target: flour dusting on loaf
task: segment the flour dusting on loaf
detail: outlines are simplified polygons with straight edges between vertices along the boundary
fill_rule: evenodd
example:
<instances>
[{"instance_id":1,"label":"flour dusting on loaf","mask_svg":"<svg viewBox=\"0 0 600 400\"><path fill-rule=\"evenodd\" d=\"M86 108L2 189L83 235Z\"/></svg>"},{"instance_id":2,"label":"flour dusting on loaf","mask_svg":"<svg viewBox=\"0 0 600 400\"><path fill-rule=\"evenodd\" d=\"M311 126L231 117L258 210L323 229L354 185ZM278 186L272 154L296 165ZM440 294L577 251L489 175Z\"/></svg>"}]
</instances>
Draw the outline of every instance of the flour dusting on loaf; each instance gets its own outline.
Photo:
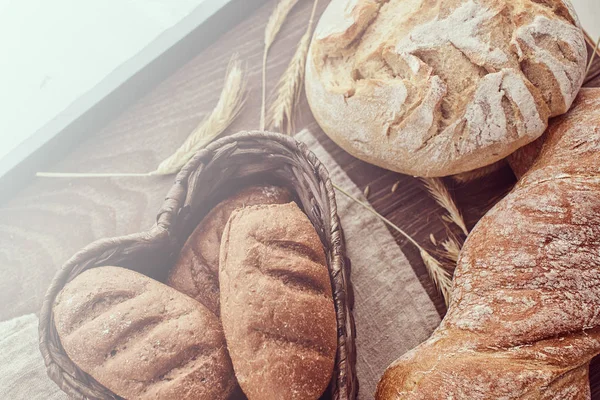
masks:
<instances>
[{"instance_id":1,"label":"flour dusting on loaf","mask_svg":"<svg viewBox=\"0 0 600 400\"><path fill-rule=\"evenodd\" d=\"M396 45L396 52L413 54L419 51L427 50L450 43L462 52L475 63L483 66L492 71L508 66L509 60L508 55L499 48L490 47L485 28L486 22L492 20L501 10L484 7L471 0L465 2L444 18L437 17L430 21L414 27L407 36L398 41Z\"/></svg>"},{"instance_id":2,"label":"flour dusting on loaf","mask_svg":"<svg viewBox=\"0 0 600 400\"><path fill-rule=\"evenodd\" d=\"M361 159L399 172L422 176L439 176L460 173L496 162L541 135L549 118L563 113L569 108L583 81L587 56L583 33L568 1L500 0L332 0L317 26L307 61L306 92L313 114L325 132L344 149Z\"/></svg>"},{"instance_id":3,"label":"flour dusting on loaf","mask_svg":"<svg viewBox=\"0 0 600 400\"><path fill-rule=\"evenodd\" d=\"M559 87L561 96L557 96L551 91L543 90L544 86L539 84L546 102L551 110L551 116L559 115L566 112L570 106L583 82L585 71L587 56L585 41L581 34L581 29L567 22L542 16L536 16L532 23L518 28L512 43L515 47L520 58L526 59L531 58L533 62L547 68ZM574 46L565 45L568 43L578 44Z\"/></svg>"},{"instance_id":4,"label":"flour dusting on loaf","mask_svg":"<svg viewBox=\"0 0 600 400\"><path fill-rule=\"evenodd\" d=\"M511 193L486 214L472 231L463 248L455 272L451 306L440 326L427 341L401 357L386 370L378 386L377 400L450 398L479 400L490 399L590 399L588 371L590 360L600 352L600 199L600 89L582 89L571 112L552 121L545 137L545 142L535 163Z\"/></svg>"}]
</instances>

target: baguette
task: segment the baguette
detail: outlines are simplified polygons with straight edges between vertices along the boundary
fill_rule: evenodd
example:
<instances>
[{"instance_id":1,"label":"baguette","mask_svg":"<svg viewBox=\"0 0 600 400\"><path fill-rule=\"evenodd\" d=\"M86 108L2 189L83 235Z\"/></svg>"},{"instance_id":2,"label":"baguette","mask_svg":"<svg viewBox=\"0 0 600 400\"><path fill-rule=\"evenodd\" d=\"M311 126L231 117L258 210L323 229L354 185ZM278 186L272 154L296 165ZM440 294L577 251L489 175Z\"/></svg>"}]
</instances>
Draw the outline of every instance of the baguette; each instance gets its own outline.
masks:
<instances>
[{"instance_id":1,"label":"baguette","mask_svg":"<svg viewBox=\"0 0 600 400\"><path fill-rule=\"evenodd\" d=\"M428 340L390 365L379 382L376 398L380 400L403 399L590 399L590 390L588 378L590 360L600 352L600 213L600 89L584 89L580 93L571 111L552 122L537 160L509 195L496 205L475 227L463 247L455 274L450 308L440 326Z\"/></svg>"},{"instance_id":2,"label":"baguette","mask_svg":"<svg viewBox=\"0 0 600 400\"><path fill-rule=\"evenodd\" d=\"M330 280L322 244L309 220L293 202L285 205L252 206L234 211L223 233L220 261L221 317L236 376L241 387L250 400L318 399L330 382L337 348L337 328Z\"/></svg>"}]
</instances>

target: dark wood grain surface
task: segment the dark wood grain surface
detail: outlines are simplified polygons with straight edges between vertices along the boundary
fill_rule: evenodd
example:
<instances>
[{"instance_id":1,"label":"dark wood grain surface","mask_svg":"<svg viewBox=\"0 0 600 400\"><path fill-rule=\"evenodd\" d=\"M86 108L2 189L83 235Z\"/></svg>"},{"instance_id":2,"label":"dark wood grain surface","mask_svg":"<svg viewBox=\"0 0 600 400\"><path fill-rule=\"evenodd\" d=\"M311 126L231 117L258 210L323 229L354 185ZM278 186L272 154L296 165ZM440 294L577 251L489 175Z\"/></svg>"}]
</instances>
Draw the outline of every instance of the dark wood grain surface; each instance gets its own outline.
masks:
<instances>
[{"instance_id":1,"label":"dark wood grain surface","mask_svg":"<svg viewBox=\"0 0 600 400\"><path fill-rule=\"evenodd\" d=\"M58 268L81 247L99 238L133 233L150 227L173 177L149 177L145 178L120 178L36 179L0 206L0 320L38 311L47 286ZM264 25L275 3L271 0L164 81L147 83L155 87L144 97L99 131L87 131L85 140L61 161L47 166L47 170L65 172L145 172L153 170L160 161L172 153L216 102L221 89L226 64L233 53L238 53L247 64L250 93L244 111L228 132L258 128L260 101L260 72ZM369 200L374 207L421 243L431 248L430 233L439 239L445 238L448 229L441 219L443 212L429 196L418 180L372 166L350 156L328 139L314 121L305 99L301 99L296 122L297 129L309 128L360 188L370 187ZM486 178L469 184L459 185L446 178L470 227L515 183L512 171L505 167ZM293 53L297 42L305 30L312 2L303 0L295 7L271 51L268 70L269 88L273 87ZM445 310L442 300L431 283L415 249L393 231L391 231L442 315ZM586 81L586 86L600 86L600 58L596 58ZM600 364L594 363L592 370L592 388L595 398L600 399ZM392 185L400 181L396 193L391 192ZM320 1L319 14L328 2Z\"/></svg>"}]
</instances>

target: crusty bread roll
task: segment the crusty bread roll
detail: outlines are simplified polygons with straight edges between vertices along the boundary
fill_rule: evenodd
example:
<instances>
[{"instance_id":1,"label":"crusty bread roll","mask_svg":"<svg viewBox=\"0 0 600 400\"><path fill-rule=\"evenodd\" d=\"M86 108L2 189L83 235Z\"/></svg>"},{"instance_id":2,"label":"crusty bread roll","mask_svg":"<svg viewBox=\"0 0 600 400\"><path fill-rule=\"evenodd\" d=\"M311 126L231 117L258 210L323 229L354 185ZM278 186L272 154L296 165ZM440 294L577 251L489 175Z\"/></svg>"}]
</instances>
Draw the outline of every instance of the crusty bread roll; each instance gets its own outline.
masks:
<instances>
[{"instance_id":1,"label":"crusty bread roll","mask_svg":"<svg viewBox=\"0 0 600 400\"><path fill-rule=\"evenodd\" d=\"M232 212L237 208L261 204L283 204L292 201L290 192L285 188L269 185L257 185L242 189L213 208L203 219L186 242L175 265L170 272L167 284L197 300L218 316L220 311L219 304L219 286L218 279L220 243L223 230Z\"/></svg>"},{"instance_id":2,"label":"crusty bread roll","mask_svg":"<svg viewBox=\"0 0 600 400\"><path fill-rule=\"evenodd\" d=\"M221 317L229 351L239 384L250 400L318 399L330 382L337 348L337 328L330 280L322 244L309 220L293 202L285 205L269 205L248 207L234 211L223 233L220 260Z\"/></svg>"},{"instance_id":3,"label":"crusty bread roll","mask_svg":"<svg viewBox=\"0 0 600 400\"><path fill-rule=\"evenodd\" d=\"M585 73L587 53L583 34L569 0L332 0L317 26L307 60L306 93L312 112L322 128L337 144L356 157L388 169L411 175L432 177L456 174L493 163L540 136L546 127L549 116L556 116L567 111L581 86Z\"/></svg>"},{"instance_id":4,"label":"crusty bread roll","mask_svg":"<svg viewBox=\"0 0 600 400\"><path fill-rule=\"evenodd\" d=\"M589 362L600 350L600 89L589 90L583 89L569 114L553 121L545 136L546 141L536 162L511 193L494 207L475 227L463 247L455 274L450 308L440 326L427 341L400 358L387 369L379 383L376 397L380 400L443 399L590 399L588 376Z\"/></svg>"},{"instance_id":5,"label":"crusty bread roll","mask_svg":"<svg viewBox=\"0 0 600 400\"><path fill-rule=\"evenodd\" d=\"M56 299L53 309L56 328L65 351L71 360L100 383L121 397L129 399L200 399L204 400L225 399L230 395L235 387L235 380L222 329L218 319L200 303L163 284L131 270L115 267L98 267L86 271L67 283Z\"/></svg>"}]
</instances>

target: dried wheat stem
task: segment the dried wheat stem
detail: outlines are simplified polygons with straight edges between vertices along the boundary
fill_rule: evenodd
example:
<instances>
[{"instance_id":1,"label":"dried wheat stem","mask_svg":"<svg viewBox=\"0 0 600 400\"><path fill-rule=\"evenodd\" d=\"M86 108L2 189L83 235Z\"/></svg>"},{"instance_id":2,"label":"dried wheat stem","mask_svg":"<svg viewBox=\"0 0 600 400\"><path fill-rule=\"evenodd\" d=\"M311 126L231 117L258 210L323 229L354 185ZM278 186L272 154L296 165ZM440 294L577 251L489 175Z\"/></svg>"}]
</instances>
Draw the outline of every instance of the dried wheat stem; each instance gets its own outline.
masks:
<instances>
[{"instance_id":1,"label":"dried wheat stem","mask_svg":"<svg viewBox=\"0 0 600 400\"><path fill-rule=\"evenodd\" d=\"M586 70L586 75L588 74L589 70L590 70L594 60L597 52L600 45L600 37L599 37L596 43L591 57L587 67Z\"/></svg>"},{"instance_id":2,"label":"dried wheat stem","mask_svg":"<svg viewBox=\"0 0 600 400\"><path fill-rule=\"evenodd\" d=\"M421 257L432 280L443 296L446 306L448 307L450 303L451 297L452 279L447 270L442 267L441 263L425 250L421 248L420 253Z\"/></svg>"},{"instance_id":3,"label":"dried wheat stem","mask_svg":"<svg viewBox=\"0 0 600 400\"><path fill-rule=\"evenodd\" d=\"M275 91L276 97L269 109L269 127L280 130L286 125L285 130L288 134L292 134L294 127L293 118L295 107L299 99L303 82L307 55L310 43L318 1L314 0L313 6L307 29L300 41L292 58L288 66L278 82Z\"/></svg>"},{"instance_id":4,"label":"dried wheat stem","mask_svg":"<svg viewBox=\"0 0 600 400\"><path fill-rule=\"evenodd\" d=\"M37 177L56 178L94 178L117 177L148 177L152 175L149 173L63 173L41 172L37 172L36 175Z\"/></svg>"},{"instance_id":5,"label":"dried wheat stem","mask_svg":"<svg viewBox=\"0 0 600 400\"><path fill-rule=\"evenodd\" d=\"M455 237L451 235L448 239L442 242L442 246L444 249L444 257L453 262L455 266L458 261L459 256L462 246Z\"/></svg>"},{"instance_id":6,"label":"dried wheat stem","mask_svg":"<svg viewBox=\"0 0 600 400\"><path fill-rule=\"evenodd\" d=\"M201 122L197 128L192 132L181 146L169 157L160 163L156 170L150 173L152 175L165 175L177 173L198 150L205 146L221 134L233 121L238 115L241 110L245 100L245 78L241 63L235 54L229 64L226 74L224 87L217 104L209 116Z\"/></svg>"},{"instance_id":7,"label":"dried wheat stem","mask_svg":"<svg viewBox=\"0 0 600 400\"><path fill-rule=\"evenodd\" d=\"M438 178L420 178L429 192L439 205L440 205L448 212L448 216L447 220L457 225L465 235L469 235L463 218L455 203L443 182Z\"/></svg>"},{"instance_id":8,"label":"dried wheat stem","mask_svg":"<svg viewBox=\"0 0 600 400\"><path fill-rule=\"evenodd\" d=\"M334 188L370 212L376 217L398 232L418 249L421 257L431 278L436 286L442 294L447 305L450 303L451 283L452 282L450 274L442 267L441 263L430 254L409 235L396 225L373 209L371 206L366 204L353 196L337 185L333 184Z\"/></svg>"},{"instance_id":9,"label":"dried wheat stem","mask_svg":"<svg viewBox=\"0 0 600 400\"><path fill-rule=\"evenodd\" d=\"M260 130L265 130L266 99L266 68L269 50L282 26L287 16L293 7L297 4L298 0L283 0L279 1L268 20L265 30L264 46L262 70L262 99L260 119Z\"/></svg>"}]
</instances>

